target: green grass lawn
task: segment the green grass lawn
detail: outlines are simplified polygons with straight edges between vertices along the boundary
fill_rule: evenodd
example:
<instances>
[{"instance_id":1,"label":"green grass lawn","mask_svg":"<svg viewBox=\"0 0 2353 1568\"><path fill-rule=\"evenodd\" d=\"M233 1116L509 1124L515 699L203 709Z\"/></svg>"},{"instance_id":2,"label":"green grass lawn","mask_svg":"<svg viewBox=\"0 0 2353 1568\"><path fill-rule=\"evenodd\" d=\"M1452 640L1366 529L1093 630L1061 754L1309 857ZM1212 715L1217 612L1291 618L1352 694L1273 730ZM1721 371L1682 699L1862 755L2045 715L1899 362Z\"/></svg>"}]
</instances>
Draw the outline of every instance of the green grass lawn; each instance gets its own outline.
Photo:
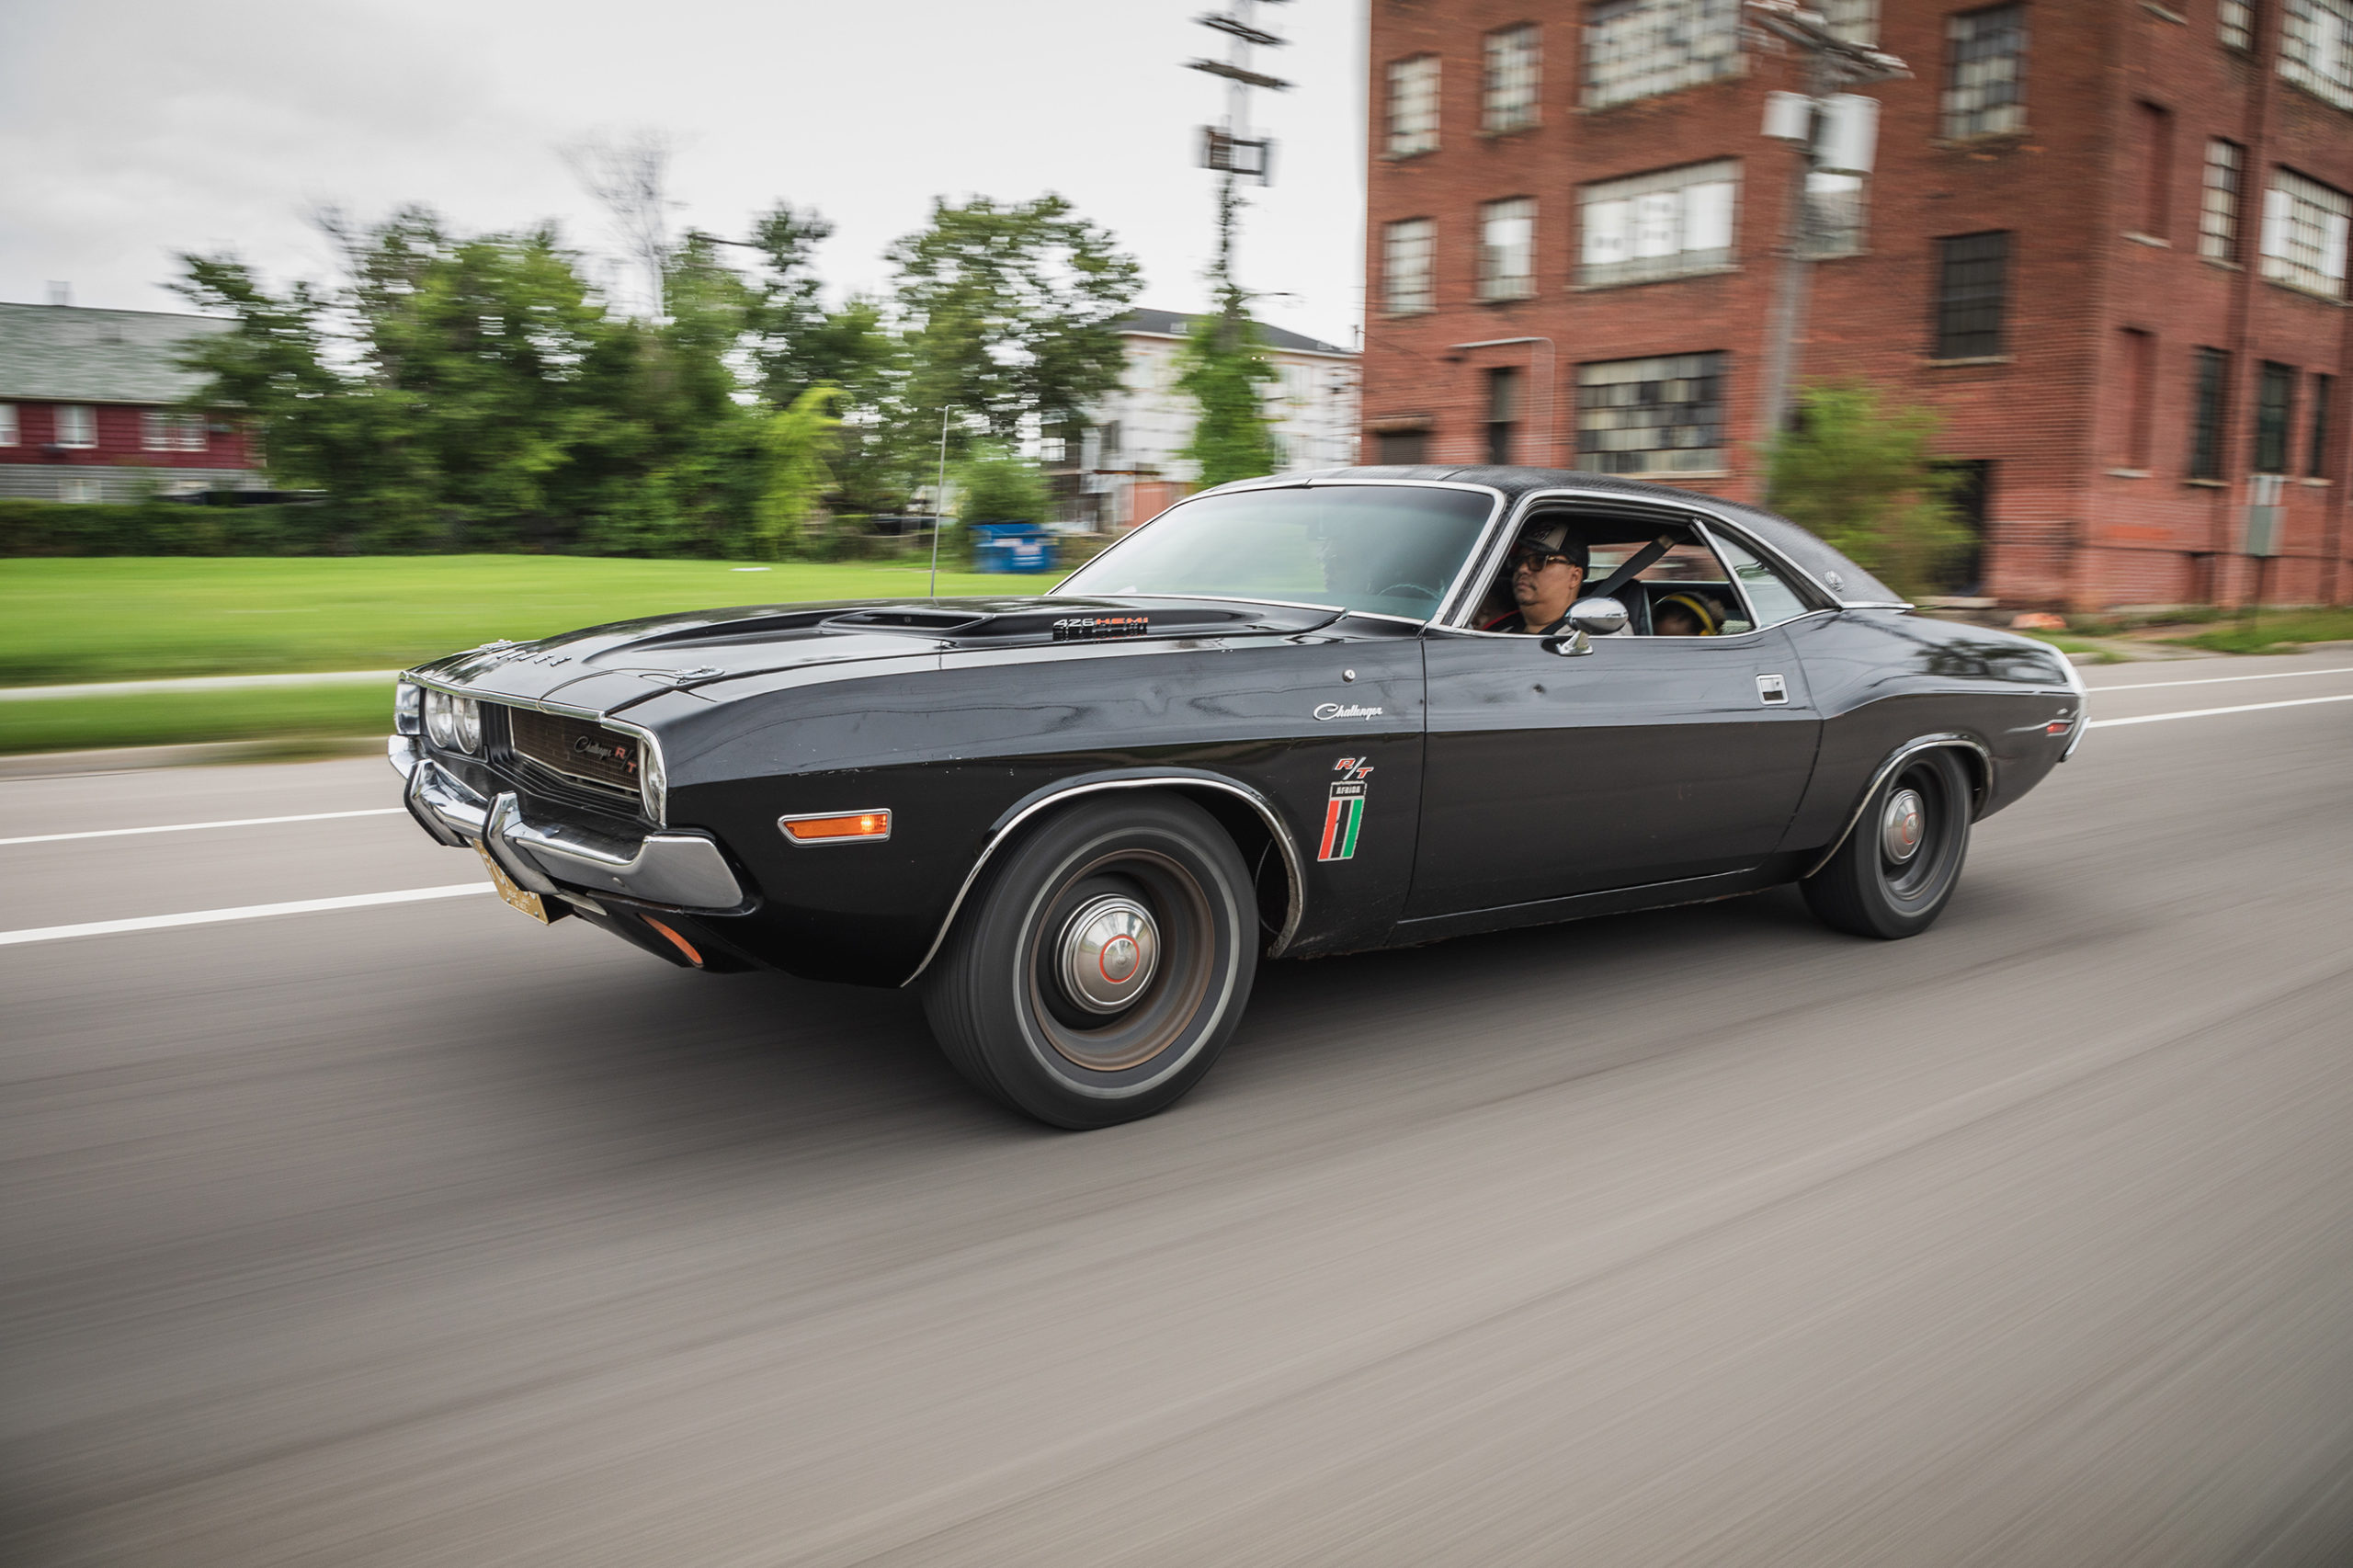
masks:
<instances>
[{"instance_id":1,"label":"green grass lawn","mask_svg":"<svg viewBox=\"0 0 2353 1568\"><path fill-rule=\"evenodd\" d=\"M921 596L927 586L924 566L892 563L779 563L762 571L715 562L490 555L452 557L0 559L0 686L65 684L196 676L401 668L500 636L523 640L608 621L672 611L792 601ZM229 740L307 741L389 732L390 685L339 683L324 686L0 701L0 754ZM1037 592L1056 577L941 574L944 596Z\"/></svg>"},{"instance_id":2,"label":"green grass lawn","mask_svg":"<svg viewBox=\"0 0 2353 1568\"><path fill-rule=\"evenodd\" d=\"M2166 640L2222 653L2293 652L2296 646L2306 643L2353 640L2353 608L2292 609L2263 612L2251 622L2245 619L2218 623L2196 635Z\"/></svg>"},{"instance_id":3,"label":"green grass lawn","mask_svg":"<svg viewBox=\"0 0 2353 1568\"><path fill-rule=\"evenodd\" d=\"M914 563L778 563L765 572L739 570L741 562L502 555L426 557L0 559L0 687L191 676L403 667L497 637L524 640L611 620L678 610L802 600L921 596L926 589L926 569ZM988 576L942 572L941 595L1036 592L1056 576Z\"/></svg>"},{"instance_id":4,"label":"green grass lawn","mask_svg":"<svg viewBox=\"0 0 2353 1568\"><path fill-rule=\"evenodd\" d=\"M302 687L0 701L0 755L109 747L232 741L314 742L392 733L392 683L368 681Z\"/></svg>"}]
</instances>

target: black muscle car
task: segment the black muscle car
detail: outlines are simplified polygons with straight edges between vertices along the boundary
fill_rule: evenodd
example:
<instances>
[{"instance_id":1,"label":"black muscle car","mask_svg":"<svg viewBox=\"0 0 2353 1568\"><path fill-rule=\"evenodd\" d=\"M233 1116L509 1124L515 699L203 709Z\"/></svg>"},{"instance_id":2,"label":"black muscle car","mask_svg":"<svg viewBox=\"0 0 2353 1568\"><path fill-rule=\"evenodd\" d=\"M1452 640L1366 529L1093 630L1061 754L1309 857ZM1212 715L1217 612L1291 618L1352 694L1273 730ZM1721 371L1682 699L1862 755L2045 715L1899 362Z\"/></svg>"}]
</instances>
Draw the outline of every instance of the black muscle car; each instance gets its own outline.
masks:
<instances>
[{"instance_id":1,"label":"black muscle car","mask_svg":"<svg viewBox=\"0 0 2353 1568\"><path fill-rule=\"evenodd\" d=\"M1238 1023L1260 958L1301 958L1733 895L1794 881L1830 926L1880 938L1921 932L1951 897L1972 823L2018 800L2080 741L2086 693L2071 665L2040 642L1923 618L1850 561L1780 517L1674 489L1569 471L1421 467L1341 470L1233 484L1180 502L1039 597L747 607L653 619L449 655L404 677L391 751L416 821L442 843L481 853L504 897L541 919L577 915L676 965L916 988L946 1054L981 1087L1049 1123L1092 1128L1151 1114L1199 1080ZM1508 613L1514 544L1539 535L1586 569L1573 608L1530 633L1485 630Z\"/></svg>"}]
</instances>

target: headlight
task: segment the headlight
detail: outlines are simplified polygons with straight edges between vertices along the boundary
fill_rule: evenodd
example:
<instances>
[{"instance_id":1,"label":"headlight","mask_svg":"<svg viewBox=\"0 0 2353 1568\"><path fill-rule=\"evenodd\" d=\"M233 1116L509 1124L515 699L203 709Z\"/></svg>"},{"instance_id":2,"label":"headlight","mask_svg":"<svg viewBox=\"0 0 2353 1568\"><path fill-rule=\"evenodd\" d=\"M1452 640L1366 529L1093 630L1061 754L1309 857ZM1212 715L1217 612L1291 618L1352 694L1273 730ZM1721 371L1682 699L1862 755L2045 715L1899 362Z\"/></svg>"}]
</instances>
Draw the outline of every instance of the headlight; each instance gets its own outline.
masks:
<instances>
[{"instance_id":1,"label":"headlight","mask_svg":"<svg viewBox=\"0 0 2353 1568\"><path fill-rule=\"evenodd\" d=\"M642 806L648 819L658 825L666 824L666 774L659 744L648 733L642 738L642 756L640 778Z\"/></svg>"},{"instance_id":2,"label":"headlight","mask_svg":"<svg viewBox=\"0 0 2353 1568\"><path fill-rule=\"evenodd\" d=\"M423 688L412 683L401 682L396 684L395 703L395 733L415 736L423 732L422 709Z\"/></svg>"},{"instance_id":3,"label":"headlight","mask_svg":"<svg viewBox=\"0 0 2353 1568\"><path fill-rule=\"evenodd\" d=\"M470 755L478 754L482 748L482 720L480 704L474 699L461 697L452 697L451 701L458 748Z\"/></svg>"},{"instance_id":4,"label":"headlight","mask_svg":"<svg viewBox=\"0 0 2353 1568\"><path fill-rule=\"evenodd\" d=\"M435 745L447 749L456 749L456 726L452 699L449 694L437 689L427 689L423 702L426 733Z\"/></svg>"}]
</instances>

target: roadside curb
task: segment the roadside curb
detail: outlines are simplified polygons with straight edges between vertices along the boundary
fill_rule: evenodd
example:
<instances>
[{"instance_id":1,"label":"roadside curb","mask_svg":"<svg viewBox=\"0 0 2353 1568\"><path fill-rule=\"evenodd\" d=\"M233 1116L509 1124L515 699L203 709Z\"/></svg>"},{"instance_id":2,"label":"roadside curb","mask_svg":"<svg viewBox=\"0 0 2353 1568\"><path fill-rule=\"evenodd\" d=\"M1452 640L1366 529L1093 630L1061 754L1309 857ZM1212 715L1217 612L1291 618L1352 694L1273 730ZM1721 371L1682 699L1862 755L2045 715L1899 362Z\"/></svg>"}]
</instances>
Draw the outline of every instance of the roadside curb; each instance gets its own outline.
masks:
<instances>
[{"instance_id":1,"label":"roadside curb","mask_svg":"<svg viewBox=\"0 0 2353 1568\"><path fill-rule=\"evenodd\" d=\"M301 761L373 755L382 750L381 736L297 740L266 740L98 749L0 756L0 782L184 767Z\"/></svg>"}]
</instances>

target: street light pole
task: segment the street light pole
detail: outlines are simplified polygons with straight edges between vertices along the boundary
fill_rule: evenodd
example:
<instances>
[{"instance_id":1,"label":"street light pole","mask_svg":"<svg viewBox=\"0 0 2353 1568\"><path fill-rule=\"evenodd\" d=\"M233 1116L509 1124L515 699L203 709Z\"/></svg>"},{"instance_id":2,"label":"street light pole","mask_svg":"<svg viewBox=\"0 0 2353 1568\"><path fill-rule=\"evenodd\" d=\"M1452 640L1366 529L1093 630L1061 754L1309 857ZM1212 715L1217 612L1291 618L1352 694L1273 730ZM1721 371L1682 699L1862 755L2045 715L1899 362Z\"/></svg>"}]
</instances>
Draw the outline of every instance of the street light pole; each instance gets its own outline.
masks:
<instances>
[{"instance_id":1,"label":"street light pole","mask_svg":"<svg viewBox=\"0 0 2353 1568\"><path fill-rule=\"evenodd\" d=\"M1803 143L1786 200L1779 271L1774 305L1768 323L1764 384L1760 390L1764 432L1768 442L1789 425L1813 263L1820 238L1813 220L1811 176L1823 168L1824 134L1837 90L1912 74L1900 58L1837 36L1823 14L1789 0L1745 0L1751 24L1767 36L1804 52L1806 93L1769 95L1766 134Z\"/></svg>"}]
</instances>

